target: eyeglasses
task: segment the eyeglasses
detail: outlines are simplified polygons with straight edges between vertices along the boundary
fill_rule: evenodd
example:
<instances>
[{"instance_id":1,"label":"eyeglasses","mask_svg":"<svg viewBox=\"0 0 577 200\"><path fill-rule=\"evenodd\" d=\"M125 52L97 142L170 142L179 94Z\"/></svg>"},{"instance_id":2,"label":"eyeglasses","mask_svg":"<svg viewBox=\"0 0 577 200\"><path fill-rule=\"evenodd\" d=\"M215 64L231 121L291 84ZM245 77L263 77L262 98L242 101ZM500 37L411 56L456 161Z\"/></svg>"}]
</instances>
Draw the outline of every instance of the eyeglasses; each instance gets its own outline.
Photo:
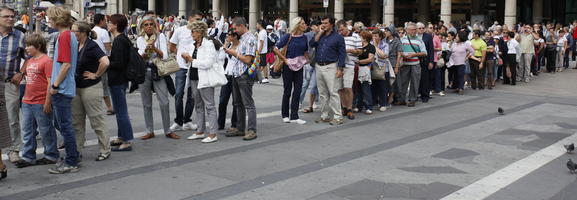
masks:
<instances>
[{"instance_id":1,"label":"eyeglasses","mask_svg":"<svg viewBox=\"0 0 577 200\"><path fill-rule=\"evenodd\" d=\"M195 18L195 20L199 21L203 19L201 18Z\"/></svg>"},{"instance_id":2,"label":"eyeglasses","mask_svg":"<svg viewBox=\"0 0 577 200\"><path fill-rule=\"evenodd\" d=\"M3 15L5 16L0 16L1 18L6 19L15 19L15 16L13 15Z\"/></svg>"},{"instance_id":3,"label":"eyeglasses","mask_svg":"<svg viewBox=\"0 0 577 200\"><path fill-rule=\"evenodd\" d=\"M142 25L146 27L147 26L153 26L155 24L151 23L147 23Z\"/></svg>"}]
</instances>

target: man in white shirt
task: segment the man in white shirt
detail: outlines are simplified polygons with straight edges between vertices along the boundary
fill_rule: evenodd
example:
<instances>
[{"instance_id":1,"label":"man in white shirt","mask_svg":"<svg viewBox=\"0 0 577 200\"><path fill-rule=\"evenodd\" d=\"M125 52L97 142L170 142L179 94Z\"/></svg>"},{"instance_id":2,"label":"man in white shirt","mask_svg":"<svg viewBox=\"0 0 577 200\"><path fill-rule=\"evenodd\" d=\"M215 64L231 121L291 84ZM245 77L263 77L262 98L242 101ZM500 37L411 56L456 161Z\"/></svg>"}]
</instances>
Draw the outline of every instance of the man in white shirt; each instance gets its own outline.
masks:
<instances>
[{"instance_id":1,"label":"man in white shirt","mask_svg":"<svg viewBox=\"0 0 577 200\"><path fill-rule=\"evenodd\" d=\"M172 53L177 52L176 57L180 70L176 72L175 81L176 94L175 95L175 108L176 116L173 125L169 128L173 131L182 130L189 130L196 129L197 125L193 124L191 119L194 107L194 100L190 87L186 93L187 97L186 105L183 105L183 98L185 93L184 89L185 89L186 82L189 65L180 55L183 53L187 53L187 50L193 42L191 31L187 26L181 26L175 30L169 42L169 49ZM202 14L198 11L194 11L188 18L189 23L204 19L203 18Z\"/></svg>"},{"instance_id":2,"label":"man in white shirt","mask_svg":"<svg viewBox=\"0 0 577 200\"><path fill-rule=\"evenodd\" d=\"M259 20L256 27L258 31L258 45L257 49L259 53L260 64L259 68L260 74L259 72L259 77L260 83L269 83L268 76L268 69L266 61L266 55L268 52L268 34L266 30L265 29L265 22L261 20Z\"/></svg>"},{"instance_id":3,"label":"man in white shirt","mask_svg":"<svg viewBox=\"0 0 577 200\"><path fill-rule=\"evenodd\" d=\"M100 14L95 14L93 18L93 22L95 25L93 30L97 35L97 39L95 40L98 45L102 51L109 55L111 50L111 41L110 33L106 29L107 24L104 15ZM114 115L114 110L111 101L110 97L110 93L108 85L108 77L105 72L102 76L103 92L104 95L103 98L107 108L107 115Z\"/></svg>"}]
</instances>

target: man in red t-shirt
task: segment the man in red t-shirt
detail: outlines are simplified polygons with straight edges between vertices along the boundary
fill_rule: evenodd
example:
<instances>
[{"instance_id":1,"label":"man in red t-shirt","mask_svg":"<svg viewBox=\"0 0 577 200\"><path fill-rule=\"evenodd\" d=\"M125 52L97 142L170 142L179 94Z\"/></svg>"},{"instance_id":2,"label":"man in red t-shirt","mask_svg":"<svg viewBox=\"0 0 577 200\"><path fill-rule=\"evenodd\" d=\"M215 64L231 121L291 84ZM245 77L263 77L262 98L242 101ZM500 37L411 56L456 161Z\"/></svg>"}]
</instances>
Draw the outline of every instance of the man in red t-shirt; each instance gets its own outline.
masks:
<instances>
[{"instance_id":1,"label":"man in red t-shirt","mask_svg":"<svg viewBox=\"0 0 577 200\"><path fill-rule=\"evenodd\" d=\"M22 135L23 143L21 160L17 161L15 165L20 168L36 165L55 164L59 157L59 153L57 150L57 139L53 124L52 113L51 97L48 92L50 88L49 85L52 72L52 61L46 54L46 43L43 37L39 34L33 34L26 37L26 51L28 55L32 57L25 62L21 70L25 73L26 85L25 94L22 101L22 111L23 115L22 126ZM36 160L36 137L40 132L44 149L44 158Z\"/></svg>"}]
</instances>

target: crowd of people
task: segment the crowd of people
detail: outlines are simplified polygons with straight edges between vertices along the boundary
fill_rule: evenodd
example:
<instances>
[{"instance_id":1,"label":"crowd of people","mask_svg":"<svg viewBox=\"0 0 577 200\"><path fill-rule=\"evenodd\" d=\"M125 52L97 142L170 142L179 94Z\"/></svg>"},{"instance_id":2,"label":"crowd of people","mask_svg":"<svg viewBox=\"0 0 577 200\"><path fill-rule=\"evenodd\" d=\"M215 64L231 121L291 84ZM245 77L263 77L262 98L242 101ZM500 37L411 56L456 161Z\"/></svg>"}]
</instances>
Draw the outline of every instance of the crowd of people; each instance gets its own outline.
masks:
<instances>
[{"instance_id":1,"label":"crowd of people","mask_svg":"<svg viewBox=\"0 0 577 200\"><path fill-rule=\"evenodd\" d=\"M541 73L563 72L576 59L577 21L567 26L549 23L537 24L520 24L512 28L496 23L488 29L466 23L461 26L407 22L401 27L379 25L366 28L363 23L335 19L329 16L312 19L296 17L288 23L279 18L270 24L263 20L258 22L256 32L250 32L245 18L206 17L196 10L184 21L174 17L160 18L149 12L136 18L120 14L108 16L97 14L89 17L90 21L78 20L66 8L54 7L47 10L47 21L53 33L36 32L26 33L14 27L17 12L7 7L0 7L1 54L0 93L0 148L8 148L9 159L16 167L55 164L48 172L58 174L78 171L83 154L87 118L98 139L99 148L96 161L108 160L112 151L132 151L134 136L127 104L127 92L140 92L147 134L139 139L146 140L154 138L153 95L157 97L164 136L170 139L180 139L177 131L194 131L187 139L210 143L218 141L219 131L225 129L227 109L232 96L232 113L230 127L223 132L226 137L241 137L248 142L257 138L257 113L252 89L255 83L267 84L271 79L282 78L283 88L280 122L303 125L308 122L298 117L303 113L314 113L319 109L320 115L314 123L343 124L345 119L353 120L358 113L371 114L375 111L386 112L392 105L413 107L419 102L426 103L435 96L445 96L448 91L463 95L466 90L492 90L498 83L514 85L534 79ZM105 115L116 115L117 137L111 141ZM38 160L36 153L38 135L44 147L44 156ZM7 177L6 165L0 160L0 178ZM174 96L175 119L171 120L170 96ZM61 160L59 150L64 148L65 156ZM57 131L61 136L61 143L57 142ZM218 90L219 94L216 103L215 94ZM308 105L304 105L308 93Z\"/></svg>"}]
</instances>

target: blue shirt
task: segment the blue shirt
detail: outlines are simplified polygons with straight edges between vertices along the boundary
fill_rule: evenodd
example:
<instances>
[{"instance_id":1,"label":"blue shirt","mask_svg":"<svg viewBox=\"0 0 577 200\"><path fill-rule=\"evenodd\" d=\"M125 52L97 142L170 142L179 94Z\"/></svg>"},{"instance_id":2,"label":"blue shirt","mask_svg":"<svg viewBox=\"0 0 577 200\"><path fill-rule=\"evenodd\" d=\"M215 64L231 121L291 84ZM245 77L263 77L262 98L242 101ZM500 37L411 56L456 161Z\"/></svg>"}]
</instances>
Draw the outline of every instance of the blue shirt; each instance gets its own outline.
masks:
<instances>
[{"instance_id":1,"label":"blue shirt","mask_svg":"<svg viewBox=\"0 0 577 200\"><path fill-rule=\"evenodd\" d=\"M310 47L316 48L315 61L318 63L337 62L337 67L341 68L345 67L346 52L345 43L343 36L337 34L334 28L331 33L327 36L322 36L319 41L311 40Z\"/></svg>"},{"instance_id":2,"label":"blue shirt","mask_svg":"<svg viewBox=\"0 0 577 200\"><path fill-rule=\"evenodd\" d=\"M66 75L66 77L58 86L58 93L70 97L74 97L76 93L75 73L77 64L78 50L78 42L74 34L69 31L63 31L59 36L57 40L56 45L53 61L53 66L52 73L51 84L55 84L54 83L60 73L61 67L64 62L58 62L64 59L70 61L71 66ZM69 49L68 52L59 56L60 53L63 53ZM68 57L64 54L68 54L69 58L62 58L64 57ZM71 38L65 38L69 36Z\"/></svg>"},{"instance_id":3,"label":"blue shirt","mask_svg":"<svg viewBox=\"0 0 577 200\"><path fill-rule=\"evenodd\" d=\"M19 72L21 60L25 57L24 52L25 45L24 44L24 35L20 30L13 29L8 35L0 37L0 42L1 43L0 50L0 75L1 79L10 78L15 74Z\"/></svg>"},{"instance_id":4,"label":"blue shirt","mask_svg":"<svg viewBox=\"0 0 577 200\"><path fill-rule=\"evenodd\" d=\"M285 57L288 58L295 58L300 56L304 56L304 53L308 51L308 43L307 45L308 40L306 36L304 35L300 35L302 36L292 36L288 45L288 48ZM290 34L285 34L279 41L276 45L277 48L281 49L285 46L286 46L288 41L291 36Z\"/></svg>"}]
</instances>

